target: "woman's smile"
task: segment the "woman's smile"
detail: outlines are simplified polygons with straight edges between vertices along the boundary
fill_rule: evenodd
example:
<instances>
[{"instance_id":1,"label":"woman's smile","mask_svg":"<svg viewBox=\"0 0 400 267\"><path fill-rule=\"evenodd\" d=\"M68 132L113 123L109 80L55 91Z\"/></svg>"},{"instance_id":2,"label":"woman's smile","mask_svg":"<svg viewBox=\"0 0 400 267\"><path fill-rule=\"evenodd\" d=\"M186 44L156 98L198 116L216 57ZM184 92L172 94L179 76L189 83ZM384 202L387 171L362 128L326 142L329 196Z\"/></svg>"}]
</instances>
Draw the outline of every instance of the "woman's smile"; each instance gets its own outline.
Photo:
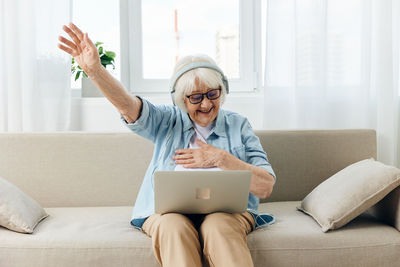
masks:
<instances>
[{"instance_id":1,"label":"woman's smile","mask_svg":"<svg viewBox=\"0 0 400 267\"><path fill-rule=\"evenodd\" d=\"M204 110L198 110L198 112L200 112L202 114L209 115L212 110L214 107L210 108L212 109Z\"/></svg>"}]
</instances>

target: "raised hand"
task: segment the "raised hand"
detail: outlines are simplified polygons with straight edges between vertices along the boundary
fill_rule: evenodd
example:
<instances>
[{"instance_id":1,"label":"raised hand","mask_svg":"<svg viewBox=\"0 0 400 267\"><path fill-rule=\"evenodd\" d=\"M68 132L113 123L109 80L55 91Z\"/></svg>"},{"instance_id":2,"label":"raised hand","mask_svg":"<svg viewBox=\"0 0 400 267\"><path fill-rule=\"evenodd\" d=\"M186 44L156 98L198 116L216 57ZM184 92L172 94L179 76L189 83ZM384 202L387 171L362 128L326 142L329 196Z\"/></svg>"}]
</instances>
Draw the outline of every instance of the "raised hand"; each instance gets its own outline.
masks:
<instances>
[{"instance_id":1,"label":"raised hand","mask_svg":"<svg viewBox=\"0 0 400 267\"><path fill-rule=\"evenodd\" d=\"M58 45L58 47L72 56L79 65L84 71L85 73L89 75L101 66L99 55L97 49L93 43L89 38L87 33L83 33L78 27L71 22L69 25L69 27L64 25L63 30L68 34L72 41L67 39L62 36L59 36L59 41L63 43Z\"/></svg>"}]
</instances>

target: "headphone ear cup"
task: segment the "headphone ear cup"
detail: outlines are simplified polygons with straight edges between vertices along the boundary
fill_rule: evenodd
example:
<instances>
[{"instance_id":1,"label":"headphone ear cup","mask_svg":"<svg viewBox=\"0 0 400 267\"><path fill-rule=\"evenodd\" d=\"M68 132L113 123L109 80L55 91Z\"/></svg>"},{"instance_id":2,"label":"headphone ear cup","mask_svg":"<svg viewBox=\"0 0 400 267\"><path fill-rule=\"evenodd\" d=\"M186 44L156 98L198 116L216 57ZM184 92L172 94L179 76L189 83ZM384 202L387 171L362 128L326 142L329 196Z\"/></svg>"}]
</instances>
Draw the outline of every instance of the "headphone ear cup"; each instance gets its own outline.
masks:
<instances>
[{"instance_id":1,"label":"headphone ear cup","mask_svg":"<svg viewBox=\"0 0 400 267\"><path fill-rule=\"evenodd\" d=\"M221 73L222 77L222 81L224 85L226 90L226 94L229 94L229 86L227 78Z\"/></svg>"},{"instance_id":2,"label":"headphone ear cup","mask_svg":"<svg viewBox=\"0 0 400 267\"><path fill-rule=\"evenodd\" d=\"M171 96L172 102L174 106L176 105L175 100L175 91L171 91Z\"/></svg>"},{"instance_id":3,"label":"headphone ear cup","mask_svg":"<svg viewBox=\"0 0 400 267\"><path fill-rule=\"evenodd\" d=\"M223 78L223 83L226 89L226 94L229 94L229 85L227 80L224 76Z\"/></svg>"}]
</instances>

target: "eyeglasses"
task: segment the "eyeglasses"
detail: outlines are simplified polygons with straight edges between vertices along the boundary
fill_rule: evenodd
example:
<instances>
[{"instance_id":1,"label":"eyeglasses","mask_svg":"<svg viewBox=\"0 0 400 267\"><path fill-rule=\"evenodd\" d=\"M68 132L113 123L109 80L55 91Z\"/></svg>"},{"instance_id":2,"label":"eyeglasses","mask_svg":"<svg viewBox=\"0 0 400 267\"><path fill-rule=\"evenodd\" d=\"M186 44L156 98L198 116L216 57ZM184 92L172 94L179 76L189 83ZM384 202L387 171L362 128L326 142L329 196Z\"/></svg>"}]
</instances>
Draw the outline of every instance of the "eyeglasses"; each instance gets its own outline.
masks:
<instances>
[{"instance_id":1,"label":"eyeglasses","mask_svg":"<svg viewBox=\"0 0 400 267\"><path fill-rule=\"evenodd\" d=\"M191 104L198 104L202 102L205 96L210 100L214 100L219 98L221 94L221 88L217 88L219 89L213 89L205 93L198 93L186 96L189 100Z\"/></svg>"}]
</instances>

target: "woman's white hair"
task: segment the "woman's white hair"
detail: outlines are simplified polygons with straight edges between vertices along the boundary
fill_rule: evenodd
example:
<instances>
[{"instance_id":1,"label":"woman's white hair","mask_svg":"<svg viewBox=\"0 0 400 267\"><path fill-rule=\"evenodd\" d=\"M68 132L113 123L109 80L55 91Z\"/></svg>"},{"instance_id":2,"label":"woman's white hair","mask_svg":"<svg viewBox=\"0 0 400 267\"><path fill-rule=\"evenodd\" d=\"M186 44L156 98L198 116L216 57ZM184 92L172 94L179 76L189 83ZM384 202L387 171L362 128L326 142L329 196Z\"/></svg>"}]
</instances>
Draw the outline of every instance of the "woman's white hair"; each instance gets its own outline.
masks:
<instances>
[{"instance_id":1,"label":"woman's white hair","mask_svg":"<svg viewBox=\"0 0 400 267\"><path fill-rule=\"evenodd\" d=\"M226 90L225 86L222 81L222 75L218 71L208 68L197 68L186 72L179 78L175 84L175 102L178 107L182 110L187 112L185 105L184 100L187 95L190 95L193 90L196 89L196 77L199 82L205 85L210 88L216 88L221 87L222 91L221 92L220 100L221 106L224 102L226 94ZM171 80L172 81L176 75L178 71L187 65L196 62L205 62L216 65L215 61L206 55L200 54L193 55L189 55L182 58L176 63L173 74Z\"/></svg>"}]
</instances>

